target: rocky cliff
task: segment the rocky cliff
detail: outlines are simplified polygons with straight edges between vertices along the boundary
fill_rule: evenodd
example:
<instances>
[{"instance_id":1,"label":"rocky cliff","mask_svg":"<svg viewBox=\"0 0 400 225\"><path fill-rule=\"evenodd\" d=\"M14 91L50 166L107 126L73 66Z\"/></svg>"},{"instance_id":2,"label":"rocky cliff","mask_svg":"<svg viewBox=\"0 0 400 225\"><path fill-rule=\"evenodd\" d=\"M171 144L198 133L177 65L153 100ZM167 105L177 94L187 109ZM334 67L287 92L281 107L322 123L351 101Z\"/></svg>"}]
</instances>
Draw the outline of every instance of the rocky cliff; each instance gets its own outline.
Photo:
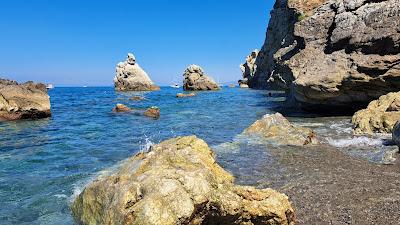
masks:
<instances>
[{"instance_id":1,"label":"rocky cliff","mask_svg":"<svg viewBox=\"0 0 400 225\"><path fill-rule=\"evenodd\" d=\"M47 92L46 87L44 84L29 82L19 84L15 81L0 78L0 120L7 120L30 119L34 119L43 118L51 116L50 105L50 98Z\"/></svg>"},{"instance_id":2,"label":"rocky cliff","mask_svg":"<svg viewBox=\"0 0 400 225\"><path fill-rule=\"evenodd\" d=\"M364 106L369 102L389 92L394 92L400 90L400 0L316 0L312 1L300 0L277 0L272 10L265 43L258 55L256 61L256 70L248 79L248 83L251 88L265 88L286 90L307 108L328 109L343 107L350 108Z\"/></svg>"}]
</instances>

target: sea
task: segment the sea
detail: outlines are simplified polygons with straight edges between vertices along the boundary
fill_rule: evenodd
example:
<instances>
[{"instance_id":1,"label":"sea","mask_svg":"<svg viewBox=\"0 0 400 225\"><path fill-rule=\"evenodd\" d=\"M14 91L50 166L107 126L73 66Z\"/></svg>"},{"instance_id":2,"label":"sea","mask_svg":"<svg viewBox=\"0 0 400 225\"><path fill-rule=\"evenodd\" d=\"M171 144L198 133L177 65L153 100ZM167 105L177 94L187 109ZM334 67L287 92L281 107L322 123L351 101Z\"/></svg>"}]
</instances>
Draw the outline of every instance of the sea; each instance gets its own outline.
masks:
<instances>
[{"instance_id":1,"label":"sea","mask_svg":"<svg viewBox=\"0 0 400 225\"><path fill-rule=\"evenodd\" d=\"M206 141L216 153L218 162L235 176L237 183L261 187L268 186L271 182L262 178L265 174L274 173L284 174L286 170L272 171L269 165L274 163L269 151L277 147L258 139L252 139L241 134L246 128L266 114L282 112L293 124L313 128L323 145L333 147L352 157L378 164L390 163L392 154L394 150L389 135L363 136L353 136L350 116L328 117L303 112L286 105L285 93L268 91L223 87L221 91L200 92L193 98L176 98L176 94L183 90L163 86L159 92L133 92L123 93L115 92L112 87L57 87L49 91L52 109L52 117L47 119L0 122L0 224L30 224L75 224L70 212L70 204L89 182L101 174L112 170L123 160L140 151L146 151L150 146L163 140L179 136L194 135ZM143 116L139 113L115 113L111 110L119 102L139 111L155 105L161 109L161 117L157 120ZM145 97L143 101L132 101L131 97L138 95Z\"/></svg>"}]
</instances>

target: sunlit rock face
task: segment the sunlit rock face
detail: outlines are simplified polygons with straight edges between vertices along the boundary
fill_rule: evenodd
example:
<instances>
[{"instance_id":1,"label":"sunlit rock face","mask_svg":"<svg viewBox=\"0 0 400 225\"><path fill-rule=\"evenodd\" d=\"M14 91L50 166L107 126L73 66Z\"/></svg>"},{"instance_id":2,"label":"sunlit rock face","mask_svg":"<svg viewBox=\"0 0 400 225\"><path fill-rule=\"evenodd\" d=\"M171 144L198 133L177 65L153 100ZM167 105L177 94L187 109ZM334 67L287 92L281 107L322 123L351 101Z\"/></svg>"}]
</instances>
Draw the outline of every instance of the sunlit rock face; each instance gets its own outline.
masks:
<instances>
[{"instance_id":1,"label":"sunlit rock face","mask_svg":"<svg viewBox=\"0 0 400 225\"><path fill-rule=\"evenodd\" d=\"M400 92L396 92L394 93L390 93L386 95L381 96L378 100L373 101L369 104L367 108L356 112L352 119L352 123L354 124L354 134L362 134L385 133L392 133L394 127L397 122L400 121Z\"/></svg>"},{"instance_id":2,"label":"sunlit rock face","mask_svg":"<svg viewBox=\"0 0 400 225\"><path fill-rule=\"evenodd\" d=\"M259 120L254 123L248 128L244 132L244 134L253 135L257 135L262 137L266 139L271 143L277 145L288 145L297 146L314 145L320 142L317 140L315 132L311 129L298 126L295 126L288 121L283 115L279 113L273 114L268 114Z\"/></svg>"},{"instance_id":3,"label":"sunlit rock face","mask_svg":"<svg viewBox=\"0 0 400 225\"><path fill-rule=\"evenodd\" d=\"M250 187L241 186L233 184L233 176L218 165L215 160L213 152L204 141L192 136L171 139L154 146L146 153L140 153L133 157L128 159L111 175L100 177L87 186L84 190L75 200L72 205L73 215L80 224L138 224L165 225L188 224L219 224L223 225L240 224L244 225L261 224L276 224L294 225L294 212L287 196L271 189L257 189Z\"/></svg>"},{"instance_id":4,"label":"sunlit rock face","mask_svg":"<svg viewBox=\"0 0 400 225\"><path fill-rule=\"evenodd\" d=\"M184 71L183 78L184 76L183 83L183 89L186 91L200 91L215 90L219 90L220 88L218 84L210 77L204 73L204 71L200 66L196 65L191 65Z\"/></svg>"},{"instance_id":5,"label":"sunlit rock face","mask_svg":"<svg viewBox=\"0 0 400 225\"><path fill-rule=\"evenodd\" d=\"M313 110L347 108L359 108L382 95L400 90L400 0L384 0L378 1L360 0L356 1L348 0L317 0L313 1L297 0L277 0L272 12L265 43L258 55L256 61L257 71L248 78L248 83L251 88L265 88L287 90L304 108Z\"/></svg>"},{"instance_id":6,"label":"sunlit rock face","mask_svg":"<svg viewBox=\"0 0 400 225\"><path fill-rule=\"evenodd\" d=\"M22 84L19 84L15 81L0 78L0 120L8 120L31 119L36 119L50 117L51 115L50 97L49 96L45 85L40 83L27 82Z\"/></svg>"},{"instance_id":7,"label":"sunlit rock face","mask_svg":"<svg viewBox=\"0 0 400 225\"><path fill-rule=\"evenodd\" d=\"M152 91L159 90L159 87L155 85L148 75L139 65L136 61L135 57L132 53L128 53L126 61L119 63L116 68L116 75L114 79L114 83L116 91Z\"/></svg>"}]
</instances>

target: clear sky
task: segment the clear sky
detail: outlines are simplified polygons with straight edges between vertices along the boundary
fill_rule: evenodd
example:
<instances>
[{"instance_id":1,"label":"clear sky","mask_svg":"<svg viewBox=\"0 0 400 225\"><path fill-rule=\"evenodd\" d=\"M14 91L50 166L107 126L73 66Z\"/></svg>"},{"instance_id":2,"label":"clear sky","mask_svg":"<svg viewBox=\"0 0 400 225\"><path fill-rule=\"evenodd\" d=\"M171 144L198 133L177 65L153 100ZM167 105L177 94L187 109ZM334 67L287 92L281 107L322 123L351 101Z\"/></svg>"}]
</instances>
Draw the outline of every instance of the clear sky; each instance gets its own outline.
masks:
<instances>
[{"instance_id":1,"label":"clear sky","mask_svg":"<svg viewBox=\"0 0 400 225\"><path fill-rule=\"evenodd\" d=\"M124 61L128 52L134 53L138 62L158 85L168 85L174 82L181 82L184 69L190 64L197 64L203 67L206 72L221 82L235 81L241 77L239 65L252 50L261 47L264 41L267 24L274 1L270 0L152 0L119 0L115 1L65 0L9 0L0 2L0 76L21 81L32 80L52 83L58 86L111 86L117 62Z\"/></svg>"}]
</instances>

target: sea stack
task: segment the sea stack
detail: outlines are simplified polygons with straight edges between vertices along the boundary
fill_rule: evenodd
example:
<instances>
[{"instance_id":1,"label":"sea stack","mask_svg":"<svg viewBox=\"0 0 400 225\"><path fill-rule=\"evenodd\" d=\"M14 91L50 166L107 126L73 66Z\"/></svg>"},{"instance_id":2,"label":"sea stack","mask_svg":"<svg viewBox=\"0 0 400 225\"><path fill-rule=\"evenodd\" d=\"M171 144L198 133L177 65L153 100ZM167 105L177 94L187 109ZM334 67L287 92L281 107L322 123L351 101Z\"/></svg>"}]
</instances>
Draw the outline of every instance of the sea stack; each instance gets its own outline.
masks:
<instances>
[{"instance_id":1,"label":"sea stack","mask_svg":"<svg viewBox=\"0 0 400 225\"><path fill-rule=\"evenodd\" d=\"M16 81L4 79L0 79L0 120L8 120L31 119L37 119L49 117L51 116L51 112L50 99L45 85L40 83L34 83L31 81L22 84L18 84Z\"/></svg>"},{"instance_id":2,"label":"sea stack","mask_svg":"<svg viewBox=\"0 0 400 225\"><path fill-rule=\"evenodd\" d=\"M251 81L254 75L257 70L257 66L256 62L259 52L259 50L255 49L250 55L246 57L246 61L245 63L240 65L240 68L242 72L243 79L239 80L238 82L240 87L243 88L249 88L248 83L250 79Z\"/></svg>"},{"instance_id":3,"label":"sea stack","mask_svg":"<svg viewBox=\"0 0 400 225\"><path fill-rule=\"evenodd\" d=\"M356 1L342 0L329 1L325 0L306 1L302 0L276 0L271 16L265 42L255 61L257 68L253 76L249 76L248 84L252 88L274 88L287 91L306 109L315 111L322 110L341 110L349 112L364 107L371 101L378 98L382 95L400 90L400 5L398 0L384 0L378 1L360 0Z\"/></svg>"},{"instance_id":4,"label":"sea stack","mask_svg":"<svg viewBox=\"0 0 400 225\"><path fill-rule=\"evenodd\" d=\"M217 83L210 77L206 75L201 67L197 65L190 65L185 71L184 73L183 88L185 91L201 91L214 90L218 90L220 89Z\"/></svg>"},{"instance_id":5,"label":"sea stack","mask_svg":"<svg viewBox=\"0 0 400 225\"><path fill-rule=\"evenodd\" d=\"M116 75L114 79L115 90L120 91L153 91L161 89L152 82L148 75L139 65L136 61L135 56L131 53L129 53L125 62L121 62L117 65L116 70Z\"/></svg>"}]
</instances>

